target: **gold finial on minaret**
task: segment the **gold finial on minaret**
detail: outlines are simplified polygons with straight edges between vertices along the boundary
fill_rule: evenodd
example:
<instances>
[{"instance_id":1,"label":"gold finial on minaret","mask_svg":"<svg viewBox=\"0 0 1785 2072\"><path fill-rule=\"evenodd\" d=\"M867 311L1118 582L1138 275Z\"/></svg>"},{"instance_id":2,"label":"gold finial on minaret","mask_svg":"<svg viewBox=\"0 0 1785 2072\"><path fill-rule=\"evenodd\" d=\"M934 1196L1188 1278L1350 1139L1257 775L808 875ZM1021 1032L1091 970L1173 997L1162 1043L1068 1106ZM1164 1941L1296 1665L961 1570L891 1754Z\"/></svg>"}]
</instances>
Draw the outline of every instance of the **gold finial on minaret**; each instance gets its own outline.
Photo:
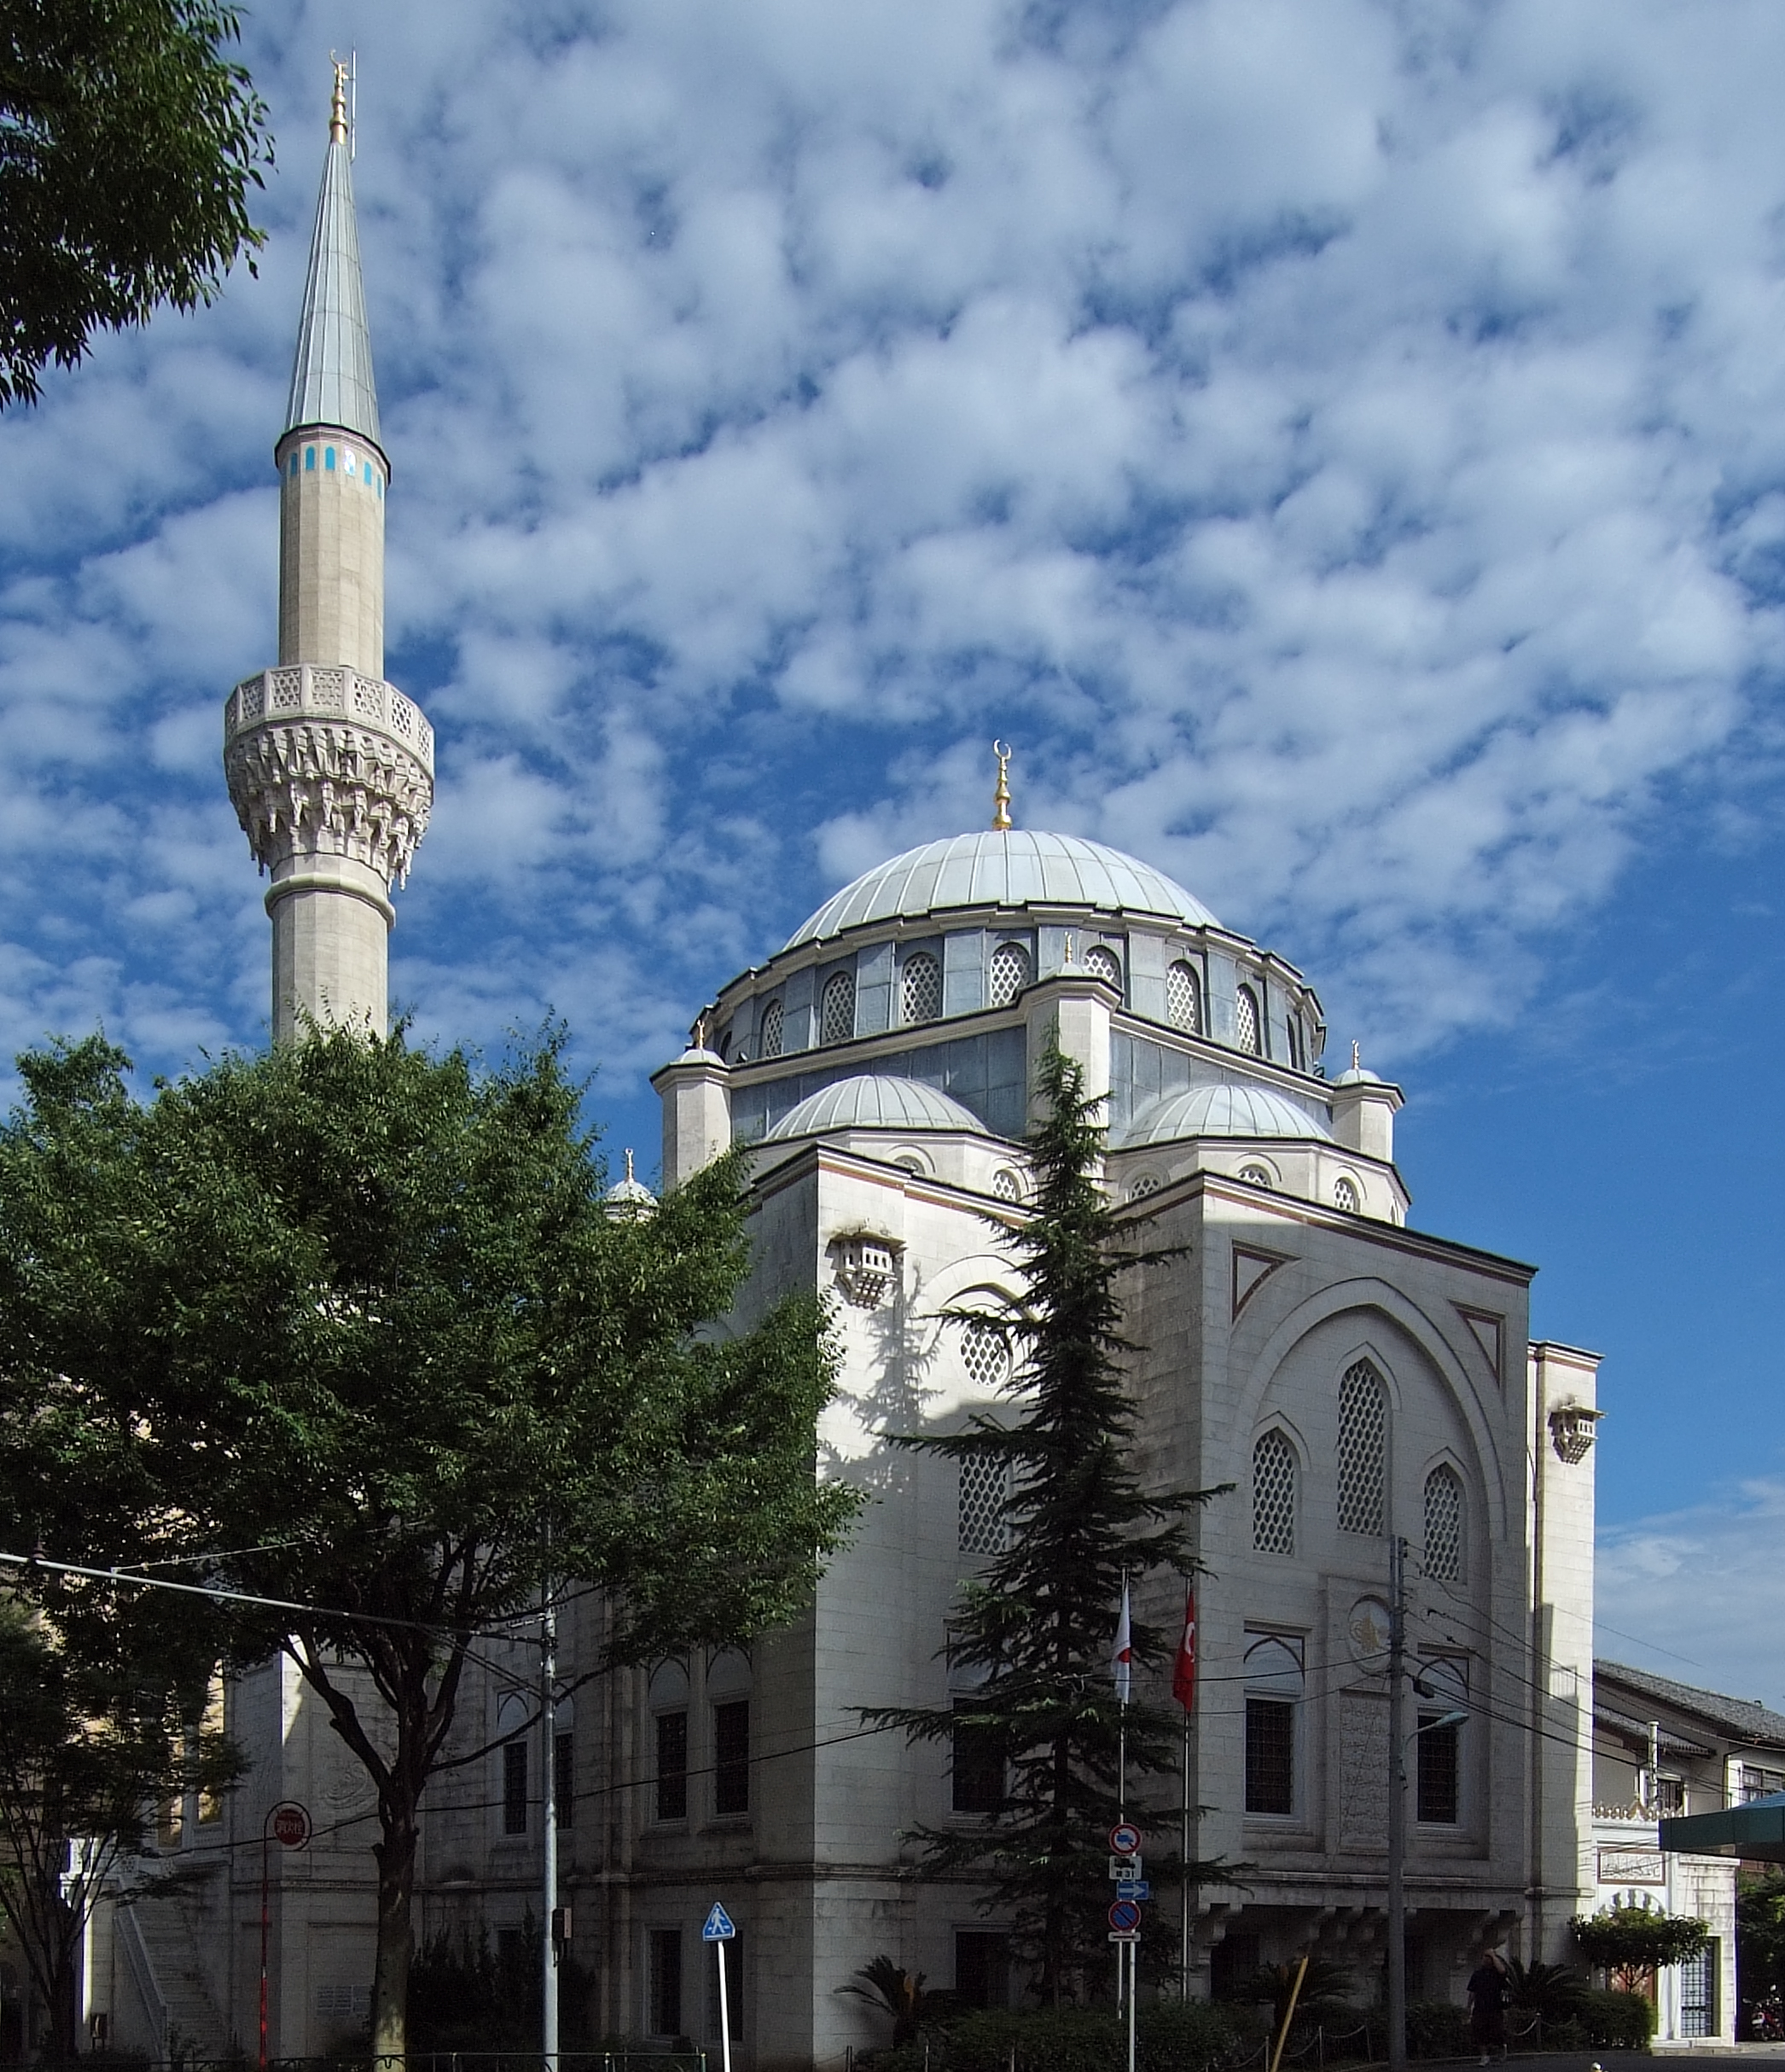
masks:
<instances>
[{"instance_id":1,"label":"gold finial on minaret","mask_svg":"<svg viewBox=\"0 0 1785 2072\"><path fill-rule=\"evenodd\" d=\"M1352 1054L1351 1068L1354 1071L1359 1070L1361 1067L1360 1044L1357 1039L1353 1039L1352 1045Z\"/></svg>"},{"instance_id":2,"label":"gold finial on minaret","mask_svg":"<svg viewBox=\"0 0 1785 2072\"><path fill-rule=\"evenodd\" d=\"M632 1149L629 1147L625 1149L625 1181L629 1186L635 1184L634 1162L634 1153Z\"/></svg>"},{"instance_id":3,"label":"gold finial on minaret","mask_svg":"<svg viewBox=\"0 0 1785 2072\"><path fill-rule=\"evenodd\" d=\"M1011 748L996 739L991 746L998 762L997 782L994 797L994 815L991 825L993 831L1009 830L1012 824L1009 814L1010 794L1008 781L1008 767L1012 754Z\"/></svg>"},{"instance_id":4,"label":"gold finial on minaret","mask_svg":"<svg viewBox=\"0 0 1785 2072\"><path fill-rule=\"evenodd\" d=\"M334 73L329 131L331 142L346 142L349 136L348 97L347 85L349 75L349 66L331 54Z\"/></svg>"}]
</instances>

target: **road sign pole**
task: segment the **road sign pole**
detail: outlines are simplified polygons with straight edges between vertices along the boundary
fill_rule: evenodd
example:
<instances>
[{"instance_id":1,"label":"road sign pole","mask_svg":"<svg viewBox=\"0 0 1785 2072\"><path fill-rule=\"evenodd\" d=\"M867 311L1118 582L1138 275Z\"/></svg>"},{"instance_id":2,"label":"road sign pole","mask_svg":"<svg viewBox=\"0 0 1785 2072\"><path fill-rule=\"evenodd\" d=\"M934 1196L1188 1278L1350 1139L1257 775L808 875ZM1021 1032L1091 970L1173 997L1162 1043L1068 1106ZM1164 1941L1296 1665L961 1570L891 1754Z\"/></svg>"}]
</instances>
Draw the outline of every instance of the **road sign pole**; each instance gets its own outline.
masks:
<instances>
[{"instance_id":1,"label":"road sign pole","mask_svg":"<svg viewBox=\"0 0 1785 2072\"><path fill-rule=\"evenodd\" d=\"M1127 2036L1127 2072L1136 2072L1136 2007L1137 1998L1138 1939L1129 1946L1129 1982Z\"/></svg>"},{"instance_id":2,"label":"road sign pole","mask_svg":"<svg viewBox=\"0 0 1785 2072\"><path fill-rule=\"evenodd\" d=\"M542 1866L544 1924L542 1990L542 2072L559 2072L560 2014L558 1851L555 1760L556 1737L555 1703L556 1626L549 1574L542 1586L540 1693Z\"/></svg>"},{"instance_id":3,"label":"road sign pole","mask_svg":"<svg viewBox=\"0 0 1785 2072\"><path fill-rule=\"evenodd\" d=\"M718 2005L721 2036L723 2072L731 2072L731 2058L725 1941L718 1939L715 1944L718 1964Z\"/></svg>"}]
</instances>

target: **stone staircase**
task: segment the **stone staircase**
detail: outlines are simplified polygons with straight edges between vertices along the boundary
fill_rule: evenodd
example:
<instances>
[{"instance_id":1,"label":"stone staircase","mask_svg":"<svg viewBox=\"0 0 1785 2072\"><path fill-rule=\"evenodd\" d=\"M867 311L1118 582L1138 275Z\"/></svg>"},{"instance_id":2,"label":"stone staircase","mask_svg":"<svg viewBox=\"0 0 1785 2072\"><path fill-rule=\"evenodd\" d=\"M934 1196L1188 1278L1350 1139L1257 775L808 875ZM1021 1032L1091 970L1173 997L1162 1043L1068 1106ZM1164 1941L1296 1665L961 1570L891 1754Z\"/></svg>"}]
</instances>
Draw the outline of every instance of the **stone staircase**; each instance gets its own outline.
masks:
<instances>
[{"instance_id":1,"label":"stone staircase","mask_svg":"<svg viewBox=\"0 0 1785 2072\"><path fill-rule=\"evenodd\" d=\"M195 1932L180 1894L139 1895L130 1907L167 2013L167 2055L219 2060L229 2053L229 2028L211 1993Z\"/></svg>"}]
</instances>

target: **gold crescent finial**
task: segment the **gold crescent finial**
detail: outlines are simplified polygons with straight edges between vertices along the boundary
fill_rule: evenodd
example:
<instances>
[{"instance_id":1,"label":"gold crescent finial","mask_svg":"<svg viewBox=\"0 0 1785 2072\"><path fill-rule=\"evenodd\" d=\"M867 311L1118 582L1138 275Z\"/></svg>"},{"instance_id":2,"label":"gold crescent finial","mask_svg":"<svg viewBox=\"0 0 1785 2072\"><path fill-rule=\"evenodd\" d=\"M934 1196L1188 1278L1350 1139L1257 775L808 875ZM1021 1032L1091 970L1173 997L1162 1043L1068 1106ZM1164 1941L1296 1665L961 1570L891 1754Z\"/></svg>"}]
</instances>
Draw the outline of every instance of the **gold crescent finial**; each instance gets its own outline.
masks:
<instances>
[{"instance_id":1,"label":"gold crescent finial","mask_svg":"<svg viewBox=\"0 0 1785 2072\"><path fill-rule=\"evenodd\" d=\"M991 825L994 831L1009 830L1012 824L1009 814L1010 794L1008 781L1008 767L1012 754L1012 750L1000 741L995 739L992 747L998 763L997 782L994 797L994 815Z\"/></svg>"},{"instance_id":2,"label":"gold crescent finial","mask_svg":"<svg viewBox=\"0 0 1785 2072\"><path fill-rule=\"evenodd\" d=\"M348 65L331 53L334 73L334 81L330 119L330 142L346 142L349 134L347 97Z\"/></svg>"},{"instance_id":3,"label":"gold crescent finial","mask_svg":"<svg viewBox=\"0 0 1785 2072\"><path fill-rule=\"evenodd\" d=\"M1352 1045L1352 1069L1355 1071L1361 1068L1360 1044L1357 1039L1353 1039Z\"/></svg>"},{"instance_id":4,"label":"gold crescent finial","mask_svg":"<svg viewBox=\"0 0 1785 2072\"><path fill-rule=\"evenodd\" d=\"M634 1183L634 1153L632 1148L627 1148L625 1152L625 1181L629 1185Z\"/></svg>"}]
</instances>

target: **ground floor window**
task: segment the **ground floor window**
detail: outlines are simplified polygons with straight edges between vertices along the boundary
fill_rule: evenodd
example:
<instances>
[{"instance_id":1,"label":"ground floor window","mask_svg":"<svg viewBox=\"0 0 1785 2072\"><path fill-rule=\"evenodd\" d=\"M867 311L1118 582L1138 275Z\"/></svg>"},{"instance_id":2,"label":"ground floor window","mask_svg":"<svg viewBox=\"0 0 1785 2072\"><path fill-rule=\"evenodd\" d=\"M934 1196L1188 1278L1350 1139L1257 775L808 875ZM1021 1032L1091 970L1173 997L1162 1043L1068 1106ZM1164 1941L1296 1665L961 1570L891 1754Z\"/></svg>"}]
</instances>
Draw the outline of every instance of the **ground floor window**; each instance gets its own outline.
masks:
<instances>
[{"instance_id":1,"label":"ground floor window","mask_svg":"<svg viewBox=\"0 0 1785 2072\"><path fill-rule=\"evenodd\" d=\"M662 2038L683 2034L683 1935L679 1928L648 1930L648 2017L650 2034Z\"/></svg>"},{"instance_id":2,"label":"ground floor window","mask_svg":"<svg viewBox=\"0 0 1785 2072\"><path fill-rule=\"evenodd\" d=\"M1247 1813L1288 1816L1294 1812L1294 1736L1295 1708L1293 1704L1273 1699L1248 1697L1246 1702L1245 1801Z\"/></svg>"},{"instance_id":3,"label":"ground floor window","mask_svg":"<svg viewBox=\"0 0 1785 2072\"><path fill-rule=\"evenodd\" d=\"M1460 1723L1436 1724L1444 1716L1438 1713L1421 1713L1417 1738L1416 1816L1420 1822L1456 1825L1460 1819Z\"/></svg>"},{"instance_id":4,"label":"ground floor window","mask_svg":"<svg viewBox=\"0 0 1785 2072\"><path fill-rule=\"evenodd\" d=\"M1683 2038L1708 2038L1717 2034L1717 1990L1719 1944L1713 1939L1699 1955L1687 1959L1680 1965L1680 2034Z\"/></svg>"},{"instance_id":5,"label":"ground floor window","mask_svg":"<svg viewBox=\"0 0 1785 2072\"><path fill-rule=\"evenodd\" d=\"M1009 2001L1009 1972L1008 1938L1002 1933L962 1929L956 1934L956 1989L961 2005L977 2009L1007 2007Z\"/></svg>"}]
</instances>

